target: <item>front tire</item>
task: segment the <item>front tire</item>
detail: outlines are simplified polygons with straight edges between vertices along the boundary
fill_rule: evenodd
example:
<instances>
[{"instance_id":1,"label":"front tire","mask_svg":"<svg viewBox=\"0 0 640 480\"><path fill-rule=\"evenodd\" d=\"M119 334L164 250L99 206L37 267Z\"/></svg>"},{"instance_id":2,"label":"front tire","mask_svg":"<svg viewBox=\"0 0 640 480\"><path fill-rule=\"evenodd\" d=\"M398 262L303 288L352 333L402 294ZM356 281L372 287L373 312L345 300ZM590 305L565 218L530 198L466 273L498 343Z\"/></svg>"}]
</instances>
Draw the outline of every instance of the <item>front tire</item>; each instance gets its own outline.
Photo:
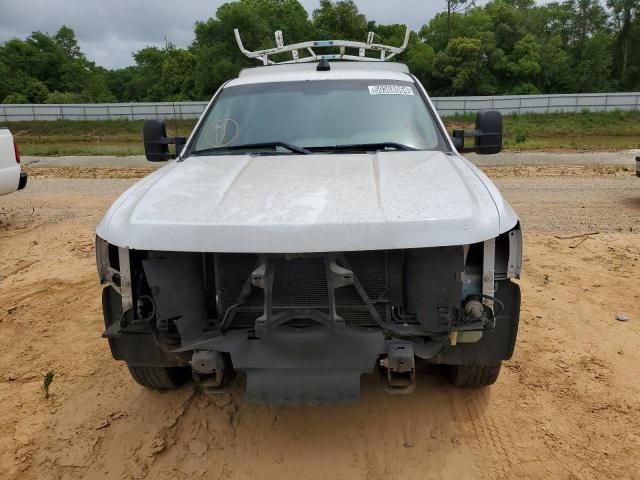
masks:
<instances>
[{"instance_id":1,"label":"front tire","mask_svg":"<svg viewBox=\"0 0 640 480\"><path fill-rule=\"evenodd\" d=\"M447 375L451 383L457 387L475 388L489 386L496 382L501 370L501 362L496 365L485 366L469 365L452 365L447 367Z\"/></svg>"},{"instance_id":2,"label":"front tire","mask_svg":"<svg viewBox=\"0 0 640 480\"><path fill-rule=\"evenodd\" d=\"M175 390L191 379L191 369L187 367L165 367L143 366L137 366L127 365L131 376L137 383L147 388L155 390Z\"/></svg>"}]
</instances>

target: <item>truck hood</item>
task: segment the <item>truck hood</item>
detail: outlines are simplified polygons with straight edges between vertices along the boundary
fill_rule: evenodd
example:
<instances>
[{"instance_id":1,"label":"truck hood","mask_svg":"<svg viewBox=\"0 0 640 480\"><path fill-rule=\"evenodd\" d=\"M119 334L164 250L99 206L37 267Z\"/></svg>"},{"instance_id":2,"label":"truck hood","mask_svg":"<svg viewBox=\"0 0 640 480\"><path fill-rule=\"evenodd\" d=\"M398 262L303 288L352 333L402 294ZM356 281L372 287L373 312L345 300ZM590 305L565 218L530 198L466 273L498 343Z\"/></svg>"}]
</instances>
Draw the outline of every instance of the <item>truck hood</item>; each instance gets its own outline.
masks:
<instances>
[{"instance_id":1,"label":"truck hood","mask_svg":"<svg viewBox=\"0 0 640 480\"><path fill-rule=\"evenodd\" d=\"M171 163L134 185L115 202L98 227L97 232L100 237L117 246L146 250L213 252L291 253L410 248L468 244L495 237L515 224L518 219L489 180L467 160L457 155L421 151L417 152L383 152L376 154L333 154L253 156L245 155L194 157Z\"/></svg>"}]
</instances>

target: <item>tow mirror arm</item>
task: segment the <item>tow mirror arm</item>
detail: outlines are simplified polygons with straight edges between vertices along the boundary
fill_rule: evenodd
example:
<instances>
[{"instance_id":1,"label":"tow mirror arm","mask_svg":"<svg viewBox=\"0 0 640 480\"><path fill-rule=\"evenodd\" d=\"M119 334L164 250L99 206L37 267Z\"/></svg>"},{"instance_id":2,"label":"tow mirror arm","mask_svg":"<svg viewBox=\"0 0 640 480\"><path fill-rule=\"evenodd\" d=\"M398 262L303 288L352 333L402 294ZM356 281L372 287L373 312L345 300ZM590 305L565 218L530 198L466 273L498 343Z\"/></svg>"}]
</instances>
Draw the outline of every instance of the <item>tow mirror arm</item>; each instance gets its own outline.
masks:
<instances>
[{"instance_id":1,"label":"tow mirror arm","mask_svg":"<svg viewBox=\"0 0 640 480\"><path fill-rule=\"evenodd\" d=\"M502 135L502 132L487 132L479 130L474 130L454 129L452 133L452 138L455 148L461 153L467 153L471 152L482 153L483 151L499 149L503 148L501 144L487 145L481 145L465 146L464 138L472 138L477 139L483 137Z\"/></svg>"}]
</instances>

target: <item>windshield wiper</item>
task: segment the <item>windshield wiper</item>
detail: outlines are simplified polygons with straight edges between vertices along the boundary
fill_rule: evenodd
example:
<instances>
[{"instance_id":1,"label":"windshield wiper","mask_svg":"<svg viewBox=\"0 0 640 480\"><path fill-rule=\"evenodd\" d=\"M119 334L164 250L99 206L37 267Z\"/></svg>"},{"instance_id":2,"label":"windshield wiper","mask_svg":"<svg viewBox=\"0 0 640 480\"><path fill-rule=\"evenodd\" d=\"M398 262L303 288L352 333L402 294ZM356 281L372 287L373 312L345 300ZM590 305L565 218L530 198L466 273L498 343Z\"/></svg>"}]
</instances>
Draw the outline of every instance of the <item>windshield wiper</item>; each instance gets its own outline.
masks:
<instances>
[{"instance_id":1,"label":"windshield wiper","mask_svg":"<svg viewBox=\"0 0 640 480\"><path fill-rule=\"evenodd\" d=\"M406 145L394 142L378 142L380 143L356 144L351 144L317 147L309 147L308 150L317 151L380 151L389 148L402 151L413 151L417 150L416 148Z\"/></svg>"},{"instance_id":2,"label":"windshield wiper","mask_svg":"<svg viewBox=\"0 0 640 480\"><path fill-rule=\"evenodd\" d=\"M202 155L228 151L247 150L255 150L281 147L290 151L291 152L305 155L311 153L310 151L304 148L284 142L278 142L270 142L250 144L216 147L198 150L191 153L191 155Z\"/></svg>"}]
</instances>

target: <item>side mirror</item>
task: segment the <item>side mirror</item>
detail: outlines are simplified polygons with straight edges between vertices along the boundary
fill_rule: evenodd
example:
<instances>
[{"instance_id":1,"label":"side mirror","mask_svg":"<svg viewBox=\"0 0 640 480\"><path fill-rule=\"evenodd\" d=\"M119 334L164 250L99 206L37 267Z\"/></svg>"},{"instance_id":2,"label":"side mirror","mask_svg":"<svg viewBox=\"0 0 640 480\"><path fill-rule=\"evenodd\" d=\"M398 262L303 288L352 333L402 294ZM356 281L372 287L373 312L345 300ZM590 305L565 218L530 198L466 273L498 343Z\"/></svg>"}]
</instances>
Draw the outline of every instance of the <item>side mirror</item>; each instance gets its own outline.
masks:
<instances>
[{"instance_id":1,"label":"side mirror","mask_svg":"<svg viewBox=\"0 0 640 480\"><path fill-rule=\"evenodd\" d=\"M186 142L186 138L182 137L178 137L170 138L166 136L166 127L164 121L157 119L145 121L143 129L143 135L145 154L148 161L155 162L165 161L176 158L181 152L182 148ZM176 144L176 152L172 153L168 150L171 144Z\"/></svg>"},{"instance_id":2,"label":"side mirror","mask_svg":"<svg viewBox=\"0 0 640 480\"><path fill-rule=\"evenodd\" d=\"M475 152L483 155L496 154L500 152L502 148L503 132L503 124L501 112L496 111L486 110L478 112L476 119L476 129L472 131L466 131L462 129L454 129L452 137L453 143L457 150L462 153L469 152ZM474 146L465 147L464 143L464 139L469 137L474 138Z\"/></svg>"}]
</instances>

